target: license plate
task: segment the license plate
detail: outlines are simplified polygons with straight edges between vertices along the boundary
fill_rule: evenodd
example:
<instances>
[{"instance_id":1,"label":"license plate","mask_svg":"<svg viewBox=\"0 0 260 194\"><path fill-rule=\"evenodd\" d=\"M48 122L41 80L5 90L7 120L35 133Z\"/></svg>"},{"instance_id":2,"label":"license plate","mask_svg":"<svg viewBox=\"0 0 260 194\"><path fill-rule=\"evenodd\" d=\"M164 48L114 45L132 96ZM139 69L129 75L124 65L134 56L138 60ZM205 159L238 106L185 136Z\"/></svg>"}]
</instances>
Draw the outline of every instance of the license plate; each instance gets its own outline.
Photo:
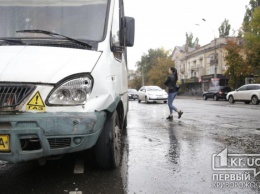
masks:
<instances>
[{"instance_id":1,"label":"license plate","mask_svg":"<svg viewBox=\"0 0 260 194\"><path fill-rule=\"evenodd\" d=\"M1 151L4 152L11 150L10 149L9 135L0 135L0 153Z\"/></svg>"}]
</instances>

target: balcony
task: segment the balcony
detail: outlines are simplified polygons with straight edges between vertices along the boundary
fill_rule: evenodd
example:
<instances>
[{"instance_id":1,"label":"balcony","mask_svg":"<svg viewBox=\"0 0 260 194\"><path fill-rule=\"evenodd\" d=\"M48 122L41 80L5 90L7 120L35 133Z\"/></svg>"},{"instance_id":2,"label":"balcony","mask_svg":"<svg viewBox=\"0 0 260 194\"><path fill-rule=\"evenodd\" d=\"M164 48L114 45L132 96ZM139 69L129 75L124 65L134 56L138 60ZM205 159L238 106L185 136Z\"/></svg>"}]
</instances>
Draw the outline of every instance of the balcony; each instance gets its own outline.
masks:
<instances>
[{"instance_id":1,"label":"balcony","mask_svg":"<svg viewBox=\"0 0 260 194\"><path fill-rule=\"evenodd\" d=\"M210 65L214 65L218 63L218 60L216 59L211 59L210 61Z\"/></svg>"},{"instance_id":2,"label":"balcony","mask_svg":"<svg viewBox=\"0 0 260 194\"><path fill-rule=\"evenodd\" d=\"M191 70L198 70L199 69L198 65L193 65L192 67L191 65Z\"/></svg>"}]
</instances>

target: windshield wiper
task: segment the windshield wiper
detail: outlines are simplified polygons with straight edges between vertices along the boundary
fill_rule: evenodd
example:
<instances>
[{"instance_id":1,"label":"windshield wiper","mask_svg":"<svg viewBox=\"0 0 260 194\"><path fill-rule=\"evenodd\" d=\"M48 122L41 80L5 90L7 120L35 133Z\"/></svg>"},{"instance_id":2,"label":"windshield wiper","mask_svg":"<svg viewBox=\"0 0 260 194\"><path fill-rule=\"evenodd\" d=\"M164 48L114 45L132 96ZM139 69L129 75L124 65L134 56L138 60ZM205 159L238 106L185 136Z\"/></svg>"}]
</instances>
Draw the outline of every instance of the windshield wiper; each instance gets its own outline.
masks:
<instances>
[{"instance_id":1,"label":"windshield wiper","mask_svg":"<svg viewBox=\"0 0 260 194\"><path fill-rule=\"evenodd\" d=\"M4 38L0 38L0 43L2 46L2 43L16 44L20 45L24 45L24 44L20 39L16 39Z\"/></svg>"},{"instance_id":2,"label":"windshield wiper","mask_svg":"<svg viewBox=\"0 0 260 194\"><path fill-rule=\"evenodd\" d=\"M20 30L15 32L20 33L40 33L52 36L60 37L65 38L65 39L77 44L82 45L88 48L89 49L93 48L92 47L91 45L85 42L80 41L66 36L59 34L48 31L42 30Z\"/></svg>"}]
</instances>

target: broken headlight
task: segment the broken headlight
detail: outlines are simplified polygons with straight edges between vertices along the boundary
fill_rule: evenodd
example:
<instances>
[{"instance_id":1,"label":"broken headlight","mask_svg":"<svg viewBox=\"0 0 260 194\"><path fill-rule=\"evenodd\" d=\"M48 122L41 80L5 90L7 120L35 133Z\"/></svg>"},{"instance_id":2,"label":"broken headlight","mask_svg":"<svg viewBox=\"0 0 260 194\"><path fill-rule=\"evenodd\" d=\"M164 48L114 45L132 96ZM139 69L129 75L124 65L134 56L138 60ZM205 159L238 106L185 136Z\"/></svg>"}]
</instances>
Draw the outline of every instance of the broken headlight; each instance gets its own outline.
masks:
<instances>
[{"instance_id":1,"label":"broken headlight","mask_svg":"<svg viewBox=\"0 0 260 194\"><path fill-rule=\"evenodd\" d=\"M88 76L82 76L82 77L69 80L65 81L60 84L55 88L52 91L47 99L46 104L49 105L81 105L85 104L92 90L93 82L93 80Z\"/></svg>"}]
</instances>

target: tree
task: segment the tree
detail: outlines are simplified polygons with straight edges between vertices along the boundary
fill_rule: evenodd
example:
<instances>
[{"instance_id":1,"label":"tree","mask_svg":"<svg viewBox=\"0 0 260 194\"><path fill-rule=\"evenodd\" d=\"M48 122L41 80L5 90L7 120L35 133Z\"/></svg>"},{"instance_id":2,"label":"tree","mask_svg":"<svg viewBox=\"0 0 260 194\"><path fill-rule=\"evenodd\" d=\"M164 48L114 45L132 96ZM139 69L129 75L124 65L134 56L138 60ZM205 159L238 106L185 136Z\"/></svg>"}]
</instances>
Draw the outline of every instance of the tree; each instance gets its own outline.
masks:
<instances>
[{"instance_id":1,"label":"tree","mask_svg":"<svg viewBox=\"0 0 260 194\"><path fill-rule=\"evenodd\" d=\"M186 46L193 48L197 45L199 44L199 40L197 37L194 41L193 43L193 37L194 39L193 34L193 33L188 34L186 31L186 44L184 45L188 45Z\"/></svg>"},{"instance_id":2,"label":"tree","mask_svg":"<svg viewBox=\"0 0 260 194\"><path fill-rule=\"evenodd\" d=\"M166 80L168 73L169 75L168 70L169 68L174 66L174 62L172 61L170 57L166 57L168 58L158 58L157 60L157 64L150 70L148 74L149 76L149 84L154 85L156 85L162 88L165 88L164 81Z\"/></svg>"},{"instance_id":3,"label":"tree","mask_svg":"<svg viewBox=\"0 0 260 194\"><path fill-rule=\"evenodd\" d=\"M148 50L148 54L144 54L141 58L141 59L142 60L137 63L137 67L138 67L135 74L140 75L129 81L129 87L132 88L139 89L142 85L142 73L143 72L145 80L145 85L157 85L163 88L164 86L164 82L168 74L168 70L169 68L174 66L174 62L171 60L171 56L170 55L171 51L166 51L162 48L158 49L150 49ZM142 71L142 67L143 67L143 71Z\"/></svg>"},{"instance_id":4,"label":"tree","mask_svg":"<svg viewBox=\"0 0 260 194\"><path fill-rule=\"evenodd\" d=\"M245 48L247 59L247 63L250 64L251 70L250 74L253 75L259 76L260 79L260 7L255 7L253 12L252 13L250 21L249 21L247 26L247 30L244 35L245 44Z\"/></svg>"},{"instance_id":5,"label":"tree","mask_svg":"<svg viewBox=\"0 0 260 194\"><path fill-rule=\"evenodd\" d=\"M229 86L234 89L243 84L244 83L244 79L248 74L249 70L248 67L245 62L242 55L242 51L243 47L242 46L237 44L238 43L232 40L228 40L225 48L227 52L227 54L225 57L227 68L226 72L225 73L229 78Z\"/></svg>"},{"instance_id":6,"label":"tree","mask_svg":"<svg viewBox=\"0 0 260 194\"><path fill-rule=\"evenodd\" d=\"M219 37L224 37L229 36L230 28L231 30L231 25L229 24L229 20L225 19L221 24L222 25L218 28L219 32Z\"/></svg>"},{"instance_id":7,"label":"tree","mask_svg":"<svg viewBox=\"0 0 260 194\"><path fill-rule=\"evenodd\" d=\"M128 86L130 88L137 89L137 90L141 88L142 85L142 81L140 76L136 76L135 78L129 81Z\"/></svg>"},{"instance_id":8,"label":"tree","mask_svg":"<svg viewBox=\"0 0 260 194\"><path fill-rule=\"evenodd\" d=\"M246 7L246 11L243 22L243 31L246 32L250 31L250 29L249 24L252 19L253 15L253 13L255 9L256 8L260 6L260 0L250 0L249 4L250 5Z\"/></svg>"},{"instance_id":9,"label":"tree","mask_svg":"<svg viewBox=\"0 0 260 194\"><path fill-rule=\"evenodd\" d=\"M148 50L148 54L144 54L141 58L141 61L138 61L137 64L137 72L138 74L142 74L143 72L145 83L149 82L149 78L148 73L157 63L157 59L160 58L167 58L169 54L170 51L165 51L164 48L159 48L155 49L150 49Z\"/></svg>"}]
</instances>

